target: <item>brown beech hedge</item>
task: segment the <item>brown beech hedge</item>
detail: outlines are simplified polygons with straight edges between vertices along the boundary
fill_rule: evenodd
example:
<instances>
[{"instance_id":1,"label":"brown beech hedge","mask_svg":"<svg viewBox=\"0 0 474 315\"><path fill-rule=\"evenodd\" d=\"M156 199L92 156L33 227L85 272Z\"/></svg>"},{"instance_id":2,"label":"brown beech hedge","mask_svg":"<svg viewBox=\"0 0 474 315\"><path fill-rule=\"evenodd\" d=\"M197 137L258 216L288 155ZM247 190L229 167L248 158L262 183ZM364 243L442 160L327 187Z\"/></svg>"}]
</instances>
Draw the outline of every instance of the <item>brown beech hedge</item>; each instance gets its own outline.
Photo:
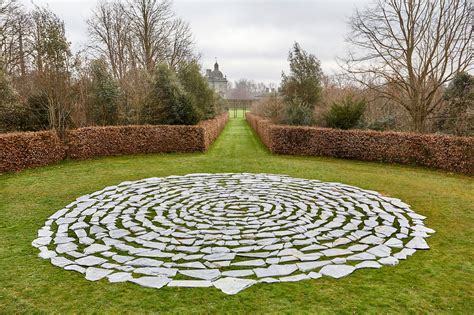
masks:
<instances>
[{"instance_id":1,"label":"brown beech hedge","mask_svg":"<svg viewBox=\"0 0 474 315\"><path fill-rule=\"evenodd\" d=\"M63 160L66 156L66 152L65 147L54 131L42 131L40 132L28 132L0 134L0 172L13 171L17 171L31 167L43 166Z\"/></svg>"},{"instance_id":2,"label":"brown beech hedge","mask_svg":"<svg viewBox=\"0 0 474 315\"><path fill-rule=\"evenodd\" d=\"M307 155L322 156L370 161L376 161L406 164L414 164L474 176L474 137L459 137L442 135L395 132L383 132L360 130L341 130L325 128L275 125L268 120L247 112L246 119L272 153L295 155Z\"/></svg>"},{"instance_id":3,"label":"brown beech hedge","mask_svg":"<svg viewBox=\"0 0 474 315\"><path fill-rule=\"evenodd\" d=\"M67 131L63 142L51 131L0 134L0 172L17 171L30 167L41 166L57 162L66 158L75 159L86 159L101 156L148 153L181 152L191 152L206 151L225 126L228 120L228 112L193 126L175 125L163 125L88 127Z\"/></svg>"}]
</instances>

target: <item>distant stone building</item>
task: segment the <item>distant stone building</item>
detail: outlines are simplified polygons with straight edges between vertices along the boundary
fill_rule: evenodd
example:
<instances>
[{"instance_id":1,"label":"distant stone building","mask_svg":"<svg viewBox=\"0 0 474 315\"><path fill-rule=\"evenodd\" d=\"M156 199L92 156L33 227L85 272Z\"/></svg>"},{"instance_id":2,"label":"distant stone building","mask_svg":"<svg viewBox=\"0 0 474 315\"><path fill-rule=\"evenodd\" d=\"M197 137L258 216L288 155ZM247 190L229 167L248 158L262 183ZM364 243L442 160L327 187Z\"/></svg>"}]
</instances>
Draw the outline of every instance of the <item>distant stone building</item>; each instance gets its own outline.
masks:
<instances>
[{"instance_id":1,"label":"distant stone building","mask_svg":"<svg viewBox=\"0 0 474 315\"><path fill-rule=\"evenodd\" d=\"M209 84L214 90L214 91L222 97L225 98L227 94L227 91L228 83L227 79L219 69L219 64L216 62L214 65L214 70L208 69L206 70L206 74L205 76Z\"/></svg>"}]
</instances>

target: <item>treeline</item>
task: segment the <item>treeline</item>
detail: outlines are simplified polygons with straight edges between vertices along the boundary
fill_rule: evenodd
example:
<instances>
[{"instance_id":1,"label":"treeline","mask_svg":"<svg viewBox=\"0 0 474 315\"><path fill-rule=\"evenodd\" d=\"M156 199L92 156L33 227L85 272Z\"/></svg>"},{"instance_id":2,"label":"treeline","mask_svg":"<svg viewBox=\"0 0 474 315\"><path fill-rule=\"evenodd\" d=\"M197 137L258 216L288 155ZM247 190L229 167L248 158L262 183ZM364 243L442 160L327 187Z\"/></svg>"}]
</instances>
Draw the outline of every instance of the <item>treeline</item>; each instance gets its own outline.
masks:
<instances>
[{"instance_id":1,"label":"treeline","mask_svg":"<svg viewBox=\"0 0 474 315\"><path fill-rule=\"evenodd\" d=\"M59 17L47 8L36 6L29 11L14 0L0 0L0 131L23 131L47 129L56 129L61 135L65 129L91 125L164 124L194 124L201 120L213 117L220 109L221 101L208 86L201 73L194 50L193 36L188 24L174 15L171 1L165 0L100 1L87 22L89 31L89 45L76 54L71 52L71 44L66 37L64 23Z\"/></svg>"},{"instance_id":2,"label":"treeline","mask_svg":"<svg viewBox=\"0 0 474 315\"><path fill-rule=\"evenodd\" d=\"M474 77L468 73L473 69L474 55L472 49L472 21L473 3L468 0L450 0L416 1L395 0L375 2L362 10L356 10L349 23L351 32L347 38L349 45L348 56L339 59L342 71L338 76L328 77L322 73L319 60L312 54L305 51L296 43L289 53L290 73L282 75L281 97L271 97L257 104L255 111L280 123L299 125L317 125L343 129L356 128L367 128L379 130L406 130L418 132L440 132L461 135L474 135Z\"/></svg>"}]
</instances>

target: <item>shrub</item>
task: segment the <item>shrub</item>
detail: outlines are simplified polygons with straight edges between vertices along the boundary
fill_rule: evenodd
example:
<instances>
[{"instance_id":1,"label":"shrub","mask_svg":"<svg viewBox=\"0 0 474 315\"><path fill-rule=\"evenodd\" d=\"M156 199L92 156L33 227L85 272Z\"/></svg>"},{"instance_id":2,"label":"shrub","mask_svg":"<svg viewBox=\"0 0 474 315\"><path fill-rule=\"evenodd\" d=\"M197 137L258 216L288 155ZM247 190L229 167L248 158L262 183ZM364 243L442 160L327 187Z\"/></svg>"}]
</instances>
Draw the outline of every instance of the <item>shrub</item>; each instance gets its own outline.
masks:
<instances>
[{"instance_id":1,"label":"shrub","mask_svg":"<svg viewBox=\"0 0 474 315\"><path fill-rule=\"evenodd\" d=\"M48 117L47 102L47 98L44 94L34 95L28 98L25 104L21 102L17 93L13 87L8 77L4 73L0 71L0 130L7 131L35 131L47 129L49 124Z\"/></svg>"},{"instance_id":2,"label":"shrub","mask_svg":"<svg viewBox=\"0 0 474 315\"><path fill-rule=\"evenodd\" d=\"M177 78L175 73L166 65L160 65L157 68L152 86L145 103L141 108L140 117L141 124L181 124L190 125L195 124L201 120L202 114L199 109L195 107L189 95L184 90Z\"/></svg>"},{"instance_id":3,"label":"shrub","mask_svg":"<svg viewBox=\"0 0 474 315\"><path fill-rule=\"evenodd\" d=\"M372 122L367 125L367 128L371 130L380 131L392 130L395 128L396 122L396 118L393 116L389 115L381 119L376 120Z\"/></svg>"},{"instance_id":4,"label":"shrub","mask_svg":"<svg viewBox=\"0 0 474 315\"><path fill-rule=\"evenodd\" d=\"M272 95L264 98L253 104L251 108L251 111L256 114L263 117L268 118L275 122L282 122L284 113L284 103L282 98L276 95Z\"/></svg>"},{"instance_id":5,"label":"shrub","mask_svg":"<svg viewBox=\"0 0 474 315\"><path fill-rule=\"evenodd\" d=\"M457 74L446 89L444 94L445 104L435 122L435 125L439 131L458 135L470 135L474 134L474 77L468 73L463 72Z\"/></svg>"},{"instance_id":6,"label":"shrub","mask_svg":"<svg viewBox=\"0 0 474 315\"><path fill-rule=\"evenodd\" d=\"M328 112L324 116L327 126L332 128L343 129L351 129L359 125L362 117L364 113L366 106L366 102L362 100L357 101L352 99L351 97L347 97L340 102L334 102Z\"/></svg>"},{"instance_id":7,"label":"shrub","mask_svg":"<svg viewBox=\"0 0 474 315\"><path fill-rule=\"evenodd\" d=\"M286 102L285 110L285 114L284 123L291 125L311 125L313 122L313 107L302 101L298 99L294 99L294 100Z\"/></svg>"}]
</instances>

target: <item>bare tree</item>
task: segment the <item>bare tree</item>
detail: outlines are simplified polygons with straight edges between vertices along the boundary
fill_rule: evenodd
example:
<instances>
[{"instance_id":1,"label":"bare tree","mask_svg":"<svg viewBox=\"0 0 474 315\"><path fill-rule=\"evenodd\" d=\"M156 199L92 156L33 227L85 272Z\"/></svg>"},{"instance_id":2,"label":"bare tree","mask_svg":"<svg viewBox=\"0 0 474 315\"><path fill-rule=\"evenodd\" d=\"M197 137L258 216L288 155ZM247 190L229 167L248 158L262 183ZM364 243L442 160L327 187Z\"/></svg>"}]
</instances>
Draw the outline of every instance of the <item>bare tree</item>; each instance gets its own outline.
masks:
<instances>
[{"instance_id":1,"label":"bare tree","mask_svg":"<svg viewBox=\"0 0 474 315\"><path fill-rule=\"evenodd\" d=\"M100 56L106 57L116 78L121 79L125 77L127 72L131 70L135 71L143 69L149 73L153 72L157 64L166 63L175 69L179 64L187 63L197 58L193 53L194 45L193 37L188 23L175 17L170 0L129 0L124 3L119 1L109 2L100 2L92 18L88 20L89 30L94 49Z\"/></svg>"},{"instance_id":2,"label":"bare tree","mask_svg":"<svg viewBox=\"0 0 474 315\"><path fill-rule=\"evenodd\" d=\"M181 64L188 64L194 60L199 58L193 54L194 46L194 40L188 23L180 19L176 19L171 26L171 32L166 59L168 63L171 68L175 68Z\"/></svg>"},{"instance_id":3,"label":"bare tree","mask_svg":"<svg viewBox=\"0 0 474 315\"><path fill-rule=\"evenodd\" d=\"M89 27L89 33L93 44L92 48L102 56L106 57L110 65L115 78L122 79L134 64L132 60L133 59L132 38L128 17L125 13L125 6L120 2L112 2L100 1L92 16L87 22Z\"/></svg>"},{"instance_id":4,"label":"bare tree","mask_svg":"<svg viewBox=\"0 0 474 315\"><path fill-rule=\"evenodd\" d=\"M472 5L469 0L377 0L373 7L356 11L350 22L352 32L347 40L354 48L345 61L344 67L358 82L393 100L407 111L411 117L413 130L421 132L426 131L426 120L439 106L443 100L440 89L454 77L457 73L471 69L473 64L471 11Z\"/></svg>"},{"instance_id":5,"label":"bare tree","mask_svg":"<svg viewBox=\"0 0 474 315\"><path fill-rule=\"evenodd\" d=\"M27 70L29 53L30 53L30 41L32 24L30 15L18 4L14 1L10 1L0 0L0 62L3 68L7 73L16 75L17 74L24 76Z\"/></svg>"},{"instance_id":6,"label":"bare tree","mask_svg":"<svg viewBox=\"0 0 474 315\"><path fill-rule=\"evenodd\" d=\"M165 61L166 51L170 37L172 33L172 29L174 14L171 8L171 1L167 0L128 0L127 14L129 18L130 26L134 35L135 43L136 55L141 66L145 68L148 72L152 72L155 68L156 64Z\"/></svg>"}]
</instances>

